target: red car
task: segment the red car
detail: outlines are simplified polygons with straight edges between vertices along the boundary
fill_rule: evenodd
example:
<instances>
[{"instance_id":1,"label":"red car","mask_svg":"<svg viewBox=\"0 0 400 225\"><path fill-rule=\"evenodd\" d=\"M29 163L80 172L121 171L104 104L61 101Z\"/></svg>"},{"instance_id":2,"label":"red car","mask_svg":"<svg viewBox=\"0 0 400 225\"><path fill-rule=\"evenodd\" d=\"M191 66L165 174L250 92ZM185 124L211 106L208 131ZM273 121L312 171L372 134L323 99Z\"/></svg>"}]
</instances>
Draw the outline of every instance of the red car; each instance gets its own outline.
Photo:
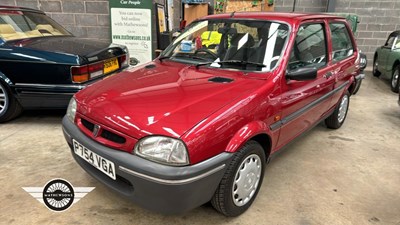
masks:
<instances>
[{"instance_id":1,"label":"red car","mask_svg":"<svg viewBox=\"0 0 400 225\"><path fill-rule=\"evenodd\" d=\"M328 128L338 129L344 123L349 105L349 98L355 87L355 77L360 71L357 46L346 20L338 16L289 13L233 13L206 17L192 23L157 59L145 65L126 71L90 86L76 94L70 103L67 114L63 120L63 129L74 158L82 168L101 182L145 208L166 213L179 213L187 211L210 201L217 210L227 216L236 216L248 209L256 197L263 180L266 162L280 149L298 136L324 120Z\"/></svg>"}]
</instances>

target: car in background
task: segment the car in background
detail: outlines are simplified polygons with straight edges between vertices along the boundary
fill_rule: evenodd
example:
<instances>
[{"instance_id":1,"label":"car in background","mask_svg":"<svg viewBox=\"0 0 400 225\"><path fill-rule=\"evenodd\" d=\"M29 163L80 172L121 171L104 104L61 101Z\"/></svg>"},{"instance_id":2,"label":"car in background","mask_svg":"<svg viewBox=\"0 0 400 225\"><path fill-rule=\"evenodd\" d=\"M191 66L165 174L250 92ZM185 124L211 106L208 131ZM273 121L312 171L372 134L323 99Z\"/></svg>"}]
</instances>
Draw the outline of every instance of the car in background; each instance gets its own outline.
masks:
<instances>
[{"instance_id":1,"label":"car in background","mask_svg":"<svg viewBox=\"0 0 400 225\"><path fill-rule=\"evenodd\" d=\"M365 73L364 71L367 66L367 58L366 54L362 53L360 49L359 52L359 58L357 61L357 65L359 66L360 72L359 74L355 76L355 77L356 84L354 90L352 94L355 95L359 90L361 86L362 82L362 81L365 77Z\"/></svg>"},{"instance_id":2,"label":"car in background","mask_svg":"<svg viewBox=\"0 0 400 225\"><path fill-rule=\"evenodd\" d=\"M399 86L400 64L400 30L391 33L387 39L384 45L378 48L377 49L374 55L373 68L373 74L376 78L381 76L385 78L390 79L391 90L396 93L399 92Z\"/></svg>"},{"instance_id":3,"label":"car in background","mask_svg":"<svg viewBox=\"0 0 400 225\"><path fill-rule=\"evenodd\" d=\"M25 109L37 109L66 108L73 94L91 84L125 68L128 67L129 56L127 48L124 46L90 40L83 40L76 37L41 11L27 8L4 6L0 6L0 123L17 117Z\"/></svg>"},{"instance_id":4,"label":"car in background","mask_svg":"<svg viewBox=\"0 0 400 225\"><path fill-rule=\"evenodd\" d=\"M330 15L291 13L247 12L211 15L191 23L162 53L157 59L94 84L79 92L72 98L63 121L63 132L74 159L88 173L118 193L143 207L164 213L182 213L210 201L216 210L227 216L238 216L251 206L262 184L266 164L272 156L290 142L322 121L331 129L338 129L343 125L348 111L351 94L356 87L355 76L360 73L358 49L349 25L344 18ZM342 41L333 44L333 39Z\"/></svg>"}]
</instances>

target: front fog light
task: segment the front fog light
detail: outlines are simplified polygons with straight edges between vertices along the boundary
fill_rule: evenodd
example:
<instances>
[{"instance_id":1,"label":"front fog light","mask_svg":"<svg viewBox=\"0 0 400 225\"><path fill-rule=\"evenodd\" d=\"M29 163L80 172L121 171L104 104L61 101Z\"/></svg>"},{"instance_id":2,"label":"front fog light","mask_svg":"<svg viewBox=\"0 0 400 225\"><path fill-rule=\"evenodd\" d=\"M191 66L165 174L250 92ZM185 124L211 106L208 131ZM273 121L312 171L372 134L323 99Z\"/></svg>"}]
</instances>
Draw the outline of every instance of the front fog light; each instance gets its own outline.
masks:
<instances>
[{"instance_id":1,"label":"front fog light","mask_svg":"<svg viewBox=\"0 0 400 225\"><path fill-rule=\"evenodd\" d=\"M75 121L75 118L77 106L76 100L73 98L71 98L71 99L68 106L66 114L69 119L73 122Z\"/></svg>"},{"instance_id":2,"label":"front fog light","mask_svg":"<svg viewBox=\"0 0 400 225\"><path fill-rule=\"evenodd\" d=\"M153 136L142 139L135 145L134 153L144 158L164 164L173 165L177 166L188 165L189 163L187 151L185 144L180 140L167 137L159 136Z\"/></svg>"}]
</instances>

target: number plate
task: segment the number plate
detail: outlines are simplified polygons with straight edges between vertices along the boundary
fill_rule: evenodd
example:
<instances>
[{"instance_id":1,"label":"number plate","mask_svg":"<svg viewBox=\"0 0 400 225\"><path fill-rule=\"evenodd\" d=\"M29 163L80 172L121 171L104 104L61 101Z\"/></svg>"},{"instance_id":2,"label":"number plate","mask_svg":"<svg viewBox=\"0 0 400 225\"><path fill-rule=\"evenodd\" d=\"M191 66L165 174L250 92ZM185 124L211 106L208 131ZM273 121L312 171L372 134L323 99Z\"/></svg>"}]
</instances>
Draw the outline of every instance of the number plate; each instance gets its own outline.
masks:
<instances>
[{"instance_id":1,"label":"number plate","mask_svg":"<svg viewBox=\"0 0 400 225\"><path fill-rule=\"evenodd\" d=\"M83 159L102 172L108 176L115 180L116 179L114 163L91 151L75 140L73 140L73 143L74 153Z\"/></svg>"},{"instance_id":2,"label":"number plate","mask_svg":"<svg viewBox=\"0 0 400 225\"><path fill-rule=\"evenodd\" d=\"M106 74L114 71L118 69L119 69L119 64L117 58L115 58L108 60L104 61L104 74Z\"/></svg>"}]
</instances>

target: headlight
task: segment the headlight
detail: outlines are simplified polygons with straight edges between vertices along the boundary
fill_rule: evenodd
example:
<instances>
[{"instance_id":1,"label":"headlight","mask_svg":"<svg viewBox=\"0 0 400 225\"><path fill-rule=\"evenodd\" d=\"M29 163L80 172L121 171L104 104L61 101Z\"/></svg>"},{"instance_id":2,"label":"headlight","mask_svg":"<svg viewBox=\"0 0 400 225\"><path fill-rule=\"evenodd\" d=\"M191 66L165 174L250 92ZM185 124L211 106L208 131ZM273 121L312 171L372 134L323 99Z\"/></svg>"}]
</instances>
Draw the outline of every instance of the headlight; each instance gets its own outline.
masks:
<instances>
[{"instance_id":1,"label":"headlight","mask_svg":"<svg viewBox=\"0 0 400 225\"><path fill-rule=\"evenodd\" d=\"M73 122L75 121L75 118L77 106L76 100L73 98L71 98L71 99L68 106L66 114L69 119Z\"/></svg>"},{"instance_id":2,"label":"headlight","mask_svg":"<svg viewBox=\"0 0 400 225\"><path fill-rule=\"evenodd\" d=\"M167 137L159 136L152 136L144 138L137 143L134 149L135 154L147 159L164 164L172 165L177 166L188 165L189 163L187 151L185 144L180 140Z\"/></svg>"}]
</instances>

